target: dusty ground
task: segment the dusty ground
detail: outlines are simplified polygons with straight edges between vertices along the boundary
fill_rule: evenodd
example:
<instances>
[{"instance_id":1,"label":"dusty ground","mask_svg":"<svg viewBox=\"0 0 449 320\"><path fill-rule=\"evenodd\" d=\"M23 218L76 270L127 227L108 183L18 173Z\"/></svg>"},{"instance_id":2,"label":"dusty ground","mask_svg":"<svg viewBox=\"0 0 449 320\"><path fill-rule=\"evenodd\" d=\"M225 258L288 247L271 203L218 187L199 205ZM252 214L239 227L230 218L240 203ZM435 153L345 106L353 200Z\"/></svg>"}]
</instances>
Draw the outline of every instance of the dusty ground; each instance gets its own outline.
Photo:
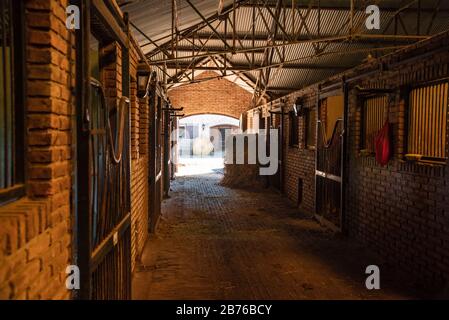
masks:
<instances>
[{"instance_id":1,"label":"dusty ground","mask_svg":"<svg viewBox=\"0 0 449 320\"><path fill-rule=\"evenodd\" d=\"M218 184L222 174L216 173L197 176L178 177L172 186L171 199L164 202L162 219L157 235L150 237L133 278L133 299L401 299L414 298L413 294L402 286L395 274L365 249L356 245L353 240L346 239L325 230L314 221L300 215L281 195L265 192L255 192L226 188ZM365 287L365 267L372 264L380 265L381 271L381 290L368 291Z\"/></svg>"}]
</instances>

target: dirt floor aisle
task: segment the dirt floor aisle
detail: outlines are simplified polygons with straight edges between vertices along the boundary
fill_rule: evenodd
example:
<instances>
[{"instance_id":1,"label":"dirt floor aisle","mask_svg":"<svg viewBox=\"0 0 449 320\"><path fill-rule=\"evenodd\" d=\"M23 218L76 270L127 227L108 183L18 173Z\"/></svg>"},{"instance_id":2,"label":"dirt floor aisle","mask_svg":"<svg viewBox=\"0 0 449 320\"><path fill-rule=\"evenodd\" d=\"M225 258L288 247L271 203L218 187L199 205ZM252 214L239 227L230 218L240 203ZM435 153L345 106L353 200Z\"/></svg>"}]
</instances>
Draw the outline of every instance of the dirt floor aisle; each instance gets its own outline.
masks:
<instances>
[{"instance_id":1,"label":"dirt floor aisle","mask_svg":"<svg viewBox=\"0 0 449 320\"><path fill-rule=\"evenodd\" d=\"M346 239L325 230L313 220L302 216L281 195L265 192L253 192L226 188L219 185L220 173L178 178L172 186L171 199L164 201L162 220L157 235L150 237L133 278L133 299L140 299L389 299L414 298L412 294L401 288L398 281L385 264L373 257L367 250L356 245L354 240ZM365 267L372 264L380 265L381 271L381 290L368 291L365 287Z\"/></svg>"}]
</instances>

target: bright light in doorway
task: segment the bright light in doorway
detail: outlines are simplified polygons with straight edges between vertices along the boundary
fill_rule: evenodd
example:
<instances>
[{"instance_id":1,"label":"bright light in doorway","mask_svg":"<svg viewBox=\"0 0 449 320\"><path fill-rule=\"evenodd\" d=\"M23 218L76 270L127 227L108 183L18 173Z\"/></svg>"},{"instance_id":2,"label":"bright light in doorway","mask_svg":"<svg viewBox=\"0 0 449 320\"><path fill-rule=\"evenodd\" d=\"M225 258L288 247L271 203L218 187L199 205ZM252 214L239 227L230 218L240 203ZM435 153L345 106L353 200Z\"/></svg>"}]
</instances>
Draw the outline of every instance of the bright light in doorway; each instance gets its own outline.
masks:
<instances>
[{"instance_id":1,"label":"bright light in doorway","mask_svg":"<svg viewBox=\"0 0 449 320\"><path fill-rule=\"evenodd\" d=\"M178 136L178 169L177 176L195 175L208 174L222 171L224 166L224 158L225 130L239 130L239 120L227 116L208 114L202 115L196 115L184 118L179 121Z\"/></svg>"},{"instance_id":2,"label":"bright light in doorway","mask_svg":"<svg viewBox=\"0 0 449 320\"><path fill-rule=\"evenodd\" d=\"M186 158L182 157L184 158L180 158L178 165L178 171L177 176L186 176L206 174L216 173L221 171L224 167L224 161L223 157L196 157Z\"/></svg>"}]
</instances>

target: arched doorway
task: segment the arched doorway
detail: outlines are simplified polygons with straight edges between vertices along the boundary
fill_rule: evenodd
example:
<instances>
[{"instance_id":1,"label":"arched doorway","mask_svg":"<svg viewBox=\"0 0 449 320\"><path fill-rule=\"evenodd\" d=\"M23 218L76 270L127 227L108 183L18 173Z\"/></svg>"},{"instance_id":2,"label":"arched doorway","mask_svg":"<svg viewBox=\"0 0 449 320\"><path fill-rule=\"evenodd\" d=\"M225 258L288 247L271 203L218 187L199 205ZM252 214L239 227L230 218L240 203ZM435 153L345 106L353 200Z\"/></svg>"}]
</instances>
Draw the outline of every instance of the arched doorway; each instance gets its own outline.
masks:
<instances>
[{"instance_id":1,"label":"arched doorway","mask_svg":"<svg viewBox=\"0 0 449 320\"><path fill-rule=\"evenodd\" d=\"M224 165L224 157L225 137L227 132L235 132L239 130L239 120L228 116L215 114L200 114L185 117L179 120L178 133L178 175L187 175L207 173L222 169Z\"/></svg>"}]
</instances>

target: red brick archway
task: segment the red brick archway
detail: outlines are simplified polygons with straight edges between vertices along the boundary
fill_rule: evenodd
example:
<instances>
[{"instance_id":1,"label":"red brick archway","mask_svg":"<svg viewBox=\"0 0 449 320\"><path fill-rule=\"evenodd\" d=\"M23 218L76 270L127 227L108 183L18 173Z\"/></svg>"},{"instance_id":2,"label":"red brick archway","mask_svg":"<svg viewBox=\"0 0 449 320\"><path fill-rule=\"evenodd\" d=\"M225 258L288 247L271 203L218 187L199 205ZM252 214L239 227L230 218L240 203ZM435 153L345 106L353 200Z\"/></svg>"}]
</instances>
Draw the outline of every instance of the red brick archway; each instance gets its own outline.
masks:
<instances>
[{"instance_id":1,"label":"red brick archway","mask_svg":"<svg viewBox=\"0 0 449 320\"><path fill-rule=\"evenodd\" d=\"M238 119L241 113L246 111L250 108L252 95L247 91L236 84L225 79L216 79L177 87L169 91L169 97L171 102L174 107L184 107L183 113L187 116L201 114L219 114L233 117ZM197 79L218 76L213 72L203 72Z\"/></svg>"},{"instance_id":2,"label":"red brick archway","mask_svg":"<svg viewBox=\"0 0 449 320\"><path fill-rule=\"evenodd\" d=\"M195 113L185 114L185 116L178 119L183 119L188 117L202 115L210 115L225 116L238 120L239 120L239 117L230 115L222 112L221 113L211 112L203 112L201 113Z\"/></svg>"}]
</instances>

